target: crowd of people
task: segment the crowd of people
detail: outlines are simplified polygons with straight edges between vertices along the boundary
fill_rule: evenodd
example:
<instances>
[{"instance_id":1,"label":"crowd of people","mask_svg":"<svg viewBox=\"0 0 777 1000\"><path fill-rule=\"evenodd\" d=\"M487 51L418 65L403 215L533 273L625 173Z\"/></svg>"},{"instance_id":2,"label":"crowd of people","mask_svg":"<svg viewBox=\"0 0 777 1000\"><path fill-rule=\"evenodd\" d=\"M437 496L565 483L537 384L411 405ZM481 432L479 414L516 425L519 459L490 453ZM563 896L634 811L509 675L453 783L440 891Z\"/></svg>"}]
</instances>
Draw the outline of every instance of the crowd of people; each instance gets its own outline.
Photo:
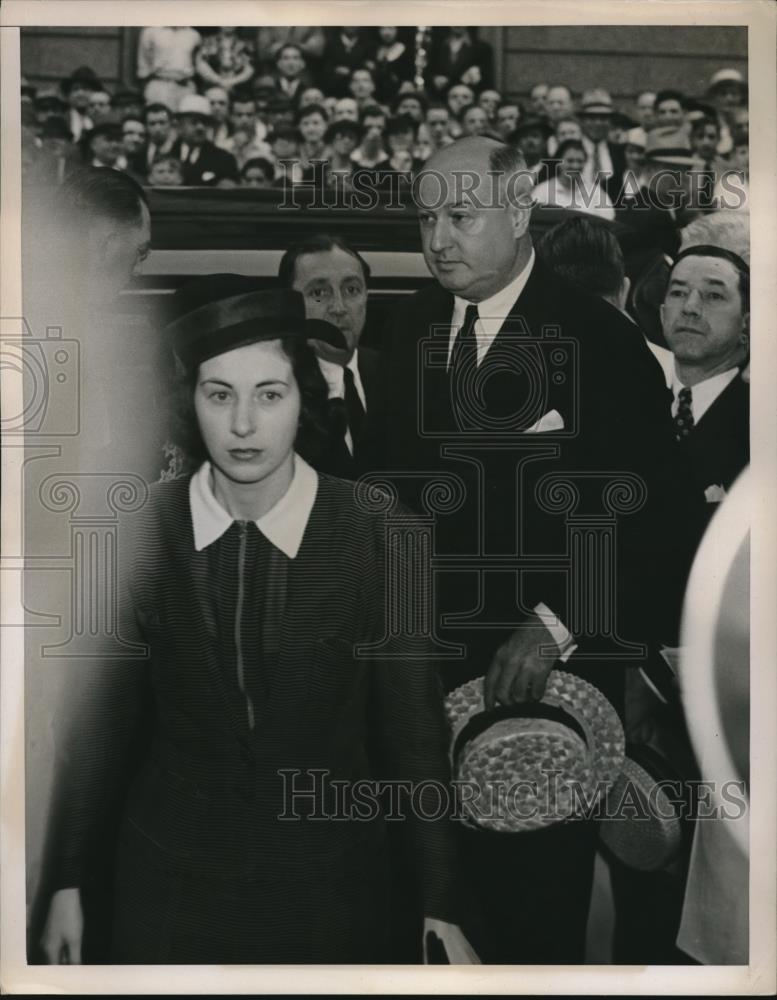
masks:
<instances>
[{"instance_id":1,"label":"crowd of people","mask_svg":"<svg viewBox=\"0 0 777 1000\"><path fill-rule=\"evenodd\" d=\"M155 706L152 751L137 764L118 845L112 956L115 962L298 962L433 961L435 942L451 962L583 963L600 825L595 816L510 833L453 820L444 808L433 822L404 824L409 843L399 848L380 818L299 829L280 824L279 768L327 768L342 785L378 774L444 788L452 777L443 698L482 678L482 709L495 723L563 724L540 710L558 669L570 673L580 698L606 697L630 738L670 757L686 739L678 681L671 665L689 566L710 518L749 460L749 215L711 201L730 171L747 187L747 87L737 70L716 72L703 103L673 90L639 94L628 118L601 87L576 97L565 85L536 85L524 104L494 89L491 52L471 29L440 29L417 65L414 36L397 29L236 29L147 28L139 39L139 93L109 95L84 68L63 81L62 97L27 94L30 168L58 184L64 244L40 241L57 266L28 268L46 277L37 303L60 303L69 267L81 276L80 322L102 346L111 336L111 303L149 246L148 185L252 186L305 182L320 158L326 185L361 170L415 175L420 242L432 281L398 305L378 353L363 345L372 272L355 245L322 230L286 250L272 290L247 275L204 275L178 290L141 376L139 398L119 407L103 400L99 416L101 458L118 467L135 411L148 423L153 385L181 411L161 428L168 459L130 556L129 629L150 651L150 676L115 665L90 679L97 690L68 745L67 807L42 945L47 961L80 961L84 915L80 893L96 824L148 681ZM747 928L724 900L710 899L707 912L684 908L689 843L645 871L610 858L616 920L614 962L747 962ZM461 501L442 505L435 523L435 556L443 557L431 610L415 564L399 603L435 620L419 647L396 623L374 495L344 485L371 473L395 485L402 517L426 510L436 482L461 484ZM619 529L611 563L569 546L566 500L575 508L603 502ZM534 243L529 221L536 202L578 209ZM667 175L690 196L696 173L707 183L708 202L660 204ZM528 196L493 204L487 187L495 175L499 190ZM440 364L426 362L422 349L433 332ZM603 223L621 211L625 235ZM604 610L586 590L607 593Z\"/></svg>"},{"instance_id":2,"label":"crowd of people","mask_svg":"<svg viewBox=\"0 0 777 1000\"><path fill-rule=\"evenodd\" d=\"M746 203L748 168L747 85L738 70L727 68L714 73L705 94L689 95L671 88L639 93L629 108L617 108L607 90L598 86L577 96L562 82L528 83L522 100L495 88L492 48L471 28L419 30L406 28L232 28L149 27L140 31L136 90L109 90L87 65L76 69L53 91L22 85L25 175L54 184L85 163L125 170L144 185L166 187L182 185L263 188L301 182L348 188L357 172L367 171L379 186L413 174L433 153L464 135L488 135L519 147L536 181L536 201L612 217L616 208L639 204L642 191L656 191L665 167L703 174L700 189L685 196L699 206L740 207Z\"/></svg>"}]
</instances>

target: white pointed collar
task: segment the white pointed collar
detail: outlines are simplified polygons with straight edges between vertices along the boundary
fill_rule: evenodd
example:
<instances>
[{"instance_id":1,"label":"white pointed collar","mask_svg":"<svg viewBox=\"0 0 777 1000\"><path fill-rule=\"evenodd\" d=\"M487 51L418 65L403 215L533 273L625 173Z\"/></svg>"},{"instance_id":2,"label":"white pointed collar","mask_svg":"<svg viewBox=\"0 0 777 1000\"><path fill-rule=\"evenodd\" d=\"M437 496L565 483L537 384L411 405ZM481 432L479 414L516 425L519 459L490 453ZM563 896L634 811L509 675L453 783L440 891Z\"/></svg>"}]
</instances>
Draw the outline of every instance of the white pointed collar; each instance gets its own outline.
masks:
<instances>
[{"instance_id":1,"label":"white pointed collar","mask_svg":"<svg viewBox=\"0 0 777 1000\"><path fill-rule=\"evenodd\" d=\"M295 454L293 478L286 492L270 510L255 522L258 530L290 559L296 558L317 493L318 475L300 456ZM235 520L221 505L214 495L211 484L212 466L207 460L192 477L189 488L190 507L194 532L195 549L199 551L211 544L224 534Z\"/></svg>"}]
</instances>

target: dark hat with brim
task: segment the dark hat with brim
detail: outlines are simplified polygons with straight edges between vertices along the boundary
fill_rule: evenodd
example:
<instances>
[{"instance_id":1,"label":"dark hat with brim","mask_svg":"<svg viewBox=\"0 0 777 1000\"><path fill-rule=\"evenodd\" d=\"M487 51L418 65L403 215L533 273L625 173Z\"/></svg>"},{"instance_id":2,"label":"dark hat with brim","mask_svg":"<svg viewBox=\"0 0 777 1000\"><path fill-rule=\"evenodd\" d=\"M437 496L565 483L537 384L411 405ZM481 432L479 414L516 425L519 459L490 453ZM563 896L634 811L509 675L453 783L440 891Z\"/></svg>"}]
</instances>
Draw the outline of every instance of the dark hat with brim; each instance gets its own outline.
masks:
<instances>
[{"instance_id":1,"label":"dark hat with brim","mask_svg":"<svg viewBox=\"0 0 777 1000\"><path fill-rule=\"evenodd\" d=\"M303 295L291 289L261 290L253 278L233 274L215 274L192 281L178 289L173 297L173 312L175 316L166 328L166 335L170 338L174 352L186 369L192 370L204 361L237 348L261 341L290 337L320 340L341 351L348 347L340 329L325 321L306 318Z\"/></svg>"},{"instance_id":2,"label":"dark hat with brim","mask_svg":"<svg viewBox=\"0 0 777 1000\"><path fill-rule=\"evenodd\" d=\"M595 807L599 797L617 780L624 758L624 733L616 711L604 695L593 685L566 671L552 670L542 700L486 710L483 697L483 677L468 682L447 695L445 705L452 732L451 760L456 779L471 786L461 803L466 824L500 833L526 833L573 819L583 809Z\"/></svg>"},{"instance_id":3,"label":"dark hat with brim","mask_svg":"<svg viewBox=\"0 0 777 1000\"><path fill-rule=\"evenodd\" d=\"M81 66L75 70L70 75L61 82L61 88L63 93L68 94L75 84L80 84L92 90L98 90L102 88L102 84L96 73L89 66Z\"/></svg>"}]
</instances>

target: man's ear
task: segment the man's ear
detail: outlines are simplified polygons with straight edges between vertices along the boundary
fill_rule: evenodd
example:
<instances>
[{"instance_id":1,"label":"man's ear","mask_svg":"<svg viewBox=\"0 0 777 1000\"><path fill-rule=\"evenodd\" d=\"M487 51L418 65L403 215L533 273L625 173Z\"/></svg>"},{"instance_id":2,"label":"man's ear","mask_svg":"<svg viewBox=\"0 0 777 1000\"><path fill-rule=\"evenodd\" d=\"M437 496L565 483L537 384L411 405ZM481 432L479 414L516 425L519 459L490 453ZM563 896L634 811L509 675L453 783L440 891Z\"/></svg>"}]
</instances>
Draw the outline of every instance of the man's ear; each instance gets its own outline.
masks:
<instances>
[{"instance_id":1,"label":"man's ear","mask_svg":"<svg viewBox=\"0 0 777 1000\"><path fill-rule=\"evenodd\" d=\"M512 226L515 239L520 239L528 231L531 216L531 212L530 208L519 207L515 205L510 205L508 209L511 213L512 217Z\"/></svg>"}]
</instances>

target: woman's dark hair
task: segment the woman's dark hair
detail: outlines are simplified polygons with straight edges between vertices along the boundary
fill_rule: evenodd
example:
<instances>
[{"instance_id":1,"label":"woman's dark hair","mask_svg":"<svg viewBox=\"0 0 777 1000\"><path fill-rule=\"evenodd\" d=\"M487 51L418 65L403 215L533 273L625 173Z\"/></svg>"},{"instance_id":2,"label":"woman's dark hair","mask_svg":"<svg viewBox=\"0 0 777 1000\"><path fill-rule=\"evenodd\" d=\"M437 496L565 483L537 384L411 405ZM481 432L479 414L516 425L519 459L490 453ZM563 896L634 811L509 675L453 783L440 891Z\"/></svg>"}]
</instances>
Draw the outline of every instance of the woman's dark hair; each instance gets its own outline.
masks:
<instances>
[{"instance_id":1,"label":"woman's dark hair","mask_svg":"<svg viewBox=\"0 0 777 1000\"><path fill-rule=\"evenodd\" d=\"M555 155L555 159L562 159L566 152L573 149L583 152L587 159L588 154L581 140L569 138L558 145Z\"/></svg>"},{"instance_id":2,"label":"woman's dark hair","mask_svg":"<svg viewBox=\"0 0 777 1000\"><path fill-rule=\"evenodd\" d=\"M254 169L258 169L262 170L266 178L270 180L274 179L274 165L268 159L261 157L253 157L246 161L241 169L240 174L241 178L245 179L249 170Z\"/></svg>"},{"instance_id":3,"label":"woman's dark hair","mask_svg":"<svg viewBox=\"0 0 777 1000\"><path fill-rule=\"evenodd\" d=\"M286 42L277 50L274 62L277 64L284 52L290 49L294 50L297 52L304 62L306 62L305 51L298 45L291 42Z\"/></svg>"},{"instance_id":4,"label":"woman's dark hair","mask_svg":"<svg viewBox=\"0 0 777 1000\"><path fill-rule=\"evenodd\" d=\"M290 336L278 338L282 349L291 362L292 370L300 392L301 404L299 424L294 448L313 464L325 453L327 442L326 416L328 388L315 354L307 341L299 337ZM200 366L188 370L178 361L174 388L172 432L173 442L183 453L183 472L193 472L209 457L200 430L195 410L194 397Z\"/></svg>"},{"instance_id":5,"label":"woman's dark hair","mask_svg":"<svg viewBox=\"0 0 777 1000\"><path fill-rule=\"evenodd\" d=\"M412 116L405 114L388 119L385 131L385 135L387 139L395 135L411 133L416 136L418 132L419 125Z\"/></svg>"},{"instance_id":6,"label":"woman's dark hair","mask_svg":"<svg viewBox=\"0 0 777 1000\"><path fill-rule=\"evenodd\" d=\"M684 111L686 107L687 99L683 93L675 89L663 89L657 93L654 104L654 109L657 110L658 106L666 101L674 101L678 102Z\"/></svg>"},{"instance_id":7,"label":"woman's dark hair","mask_svg":"<svg viewBox=\"0 0 777 1000\"><path fill-rule=\"evenodd\" d=\"M295 116L295 123L298 125L307 117L317 114L323 118L324 122L328 122L329 116L325 108L319 104L310 104L302 107L298 110Z\"/></svg>"}]
</instances>

